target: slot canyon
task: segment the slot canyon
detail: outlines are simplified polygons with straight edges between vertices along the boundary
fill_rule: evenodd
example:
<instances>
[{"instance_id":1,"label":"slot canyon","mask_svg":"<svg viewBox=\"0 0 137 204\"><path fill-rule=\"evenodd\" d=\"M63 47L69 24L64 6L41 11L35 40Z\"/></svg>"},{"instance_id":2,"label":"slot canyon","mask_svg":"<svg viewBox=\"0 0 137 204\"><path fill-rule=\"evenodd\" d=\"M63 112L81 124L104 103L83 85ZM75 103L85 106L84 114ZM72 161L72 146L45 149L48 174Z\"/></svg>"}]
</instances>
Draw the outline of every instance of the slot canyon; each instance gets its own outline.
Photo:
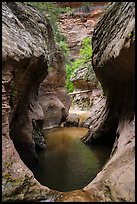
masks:
<instances>
[{"instance_id":1,"label":"slot canyon","mask_svg":"<svg viewBox=\"0 0 137 204\"><path fill-rule=\"evenodd\" d=\"M79 69L75 69L71 79L73 86L73 91L69 92L66 87L66 83L68 75L65 55L57 42L57 37L54 32L54 28L51 24L53 18L49 19L49 14L40 10L30 2L2 2L2 9L2 202L108 202L135 202L135 2L53 2L53 8L64 9L58 20L58 29L64 34L69 50L69 61L81 63ZM86 58L88 51L83 48L82 39L91 39L92 55L89 62L81 61L80 55Z\"/></svg>"}]
</instances>

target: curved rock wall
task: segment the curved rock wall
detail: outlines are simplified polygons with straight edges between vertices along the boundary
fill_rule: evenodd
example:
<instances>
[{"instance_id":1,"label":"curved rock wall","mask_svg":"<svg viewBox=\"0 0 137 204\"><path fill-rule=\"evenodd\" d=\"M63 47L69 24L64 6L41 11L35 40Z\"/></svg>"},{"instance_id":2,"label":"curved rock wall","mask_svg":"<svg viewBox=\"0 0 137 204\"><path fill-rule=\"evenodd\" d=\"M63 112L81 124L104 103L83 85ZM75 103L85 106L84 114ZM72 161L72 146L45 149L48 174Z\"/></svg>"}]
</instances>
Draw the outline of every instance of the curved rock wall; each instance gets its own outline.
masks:
<instances>
[{"instance_id":1,"label":"curved rock wall","mask_svg":"<svg viewBox=\"0 0 137 204\"><path fill-rule=\"evenodd\" d=\"M82 139L88 143L96 143L101 142L114 141L112 152L109 160L97 177L84 189L88 191L95 189L97 195L101 196L103 201L115 201L135 202L135 120L134 116L135 112L135 43L135 2L117 2L110 4L106 12L98 23L94 31L92 40L93 44L93 55L92 64L97 77L104 88L107 100L99 115L94 120L90 120L89 126L91 124L90 133Z\"/></svg>"},{"instance_id":2,"label":"curved rock wall","mask_svg":"<svg viewBox=\"0 0 137 204\"><path fill-rule=\"evenodd\" d=\"M64 59L62 55L61 57L61 53L57 55L56 54L56 59L55 63L53 63L52 67L49 67L48 71L48 75L45 80L41 83L39 90L38 98L38 102L42 108L44 115L44 121L43 128L46 129L56 127L58 126L67 118L70 105L70 99L68 95L67 94L66 87L65 89L66 73L64 67Z\"/></svg>"},{"instance_id":3,"label":"curved rock wall","mask_svg":"<svg viewBox=\"0 0 137 204\"><path fill-rule=\"evenodd\" d=\"M2 191L3 201L9 200L33 200L46 197L50 190L47 188L42 186L34 179L33 175L30 171L24 164L21 159L31 168L31 165L37 163L36 147L41 149L46 148L46 146L42 131L44 120L44 118L47 124L47 115L48 107L45 112L41 103L44 100L51 105L52 95L39 99L39 95L43 91L39 90L39 85L43 86L45 82L41 82L46 78L50 83L48 84L52 86L52 81L54 81L54 89L57 91L54 94L54 101L56 101L56 107L49 111L48 121L51 121L53 117L52 115L55 111L59 116L54 114L54 120L56 119L56 125L59 125L61 121L67 117L69 105L69 98L64 87L66 74L64 70L63 57L62 55L56 46L54 41L52 29L47 19L34 8L30 5L20 2L4 2L2 5L2 58L3 62L2 73L2 135L2 159L3 163L2 167L3 179L3 193ZM45 91L51 91L46 84ZM53 71L48 75L50 67Z\"/></svg>"},{"instance_id":4,"label":"curved rock wall","mask_svg":"<svg viewBox=\"0 0 137 204\"><path fill-rule=\"evenodd\" d=\"M31 6L27 6L26 4L17 2L2 3L2 55L3 60L2 79L2 177L2 193L3 201L29 200L34 201L41 199L48 201L53 202L60 197L62 201L68 200L75 201L94 201L94 196L99 201L118 201L135 202L135 144L134 91L134 70L135 66L134 61L135 56L134 49L135 32L134 31L134 2L119 2L111 5L95 29L93 37L93 67L98 78L106 91L107 96L107 100L104 107L101 106L101 110L98 115L98 119L94 117L94 121L88 121L89 128L93 124L90 134L85 138L85 142L99 141L99 138L105 138L105 133L113 133L115 141L110 159L101 171L92 182L83 189L76 192L64 193L53 191L39 184L35 179L32 173L21 160L15 148L17 140L30 156L30 160L36 162L37 158L35 147L38 138L33 138L33 131L40 127L41 139L42 135L41 128L43 124L46 111L45 104L42 104L44 92L52 91L58 95L58 99L61 99L59 103L62 114L61 118L62 122L67 115L68 107L66 93L63 89L62 85L58 87L54 85L46 90L47 85L51 79L49 72L49 68L53 68L53 78L58 81L60 75L55 70L57 60L60 55L59 51L56 49L52 34L52 30L47 20L37 11ZM55 95L48 100L55 101ZM65 76L64 71L62 73L62 81ZM108 21L108 29L106 29L106 22ZM42 143L42 149L46 145ZM42 83L39 90L39 84L43 81ZM116 32L112 35L112 30ZM55 56L50 54L55 52ZM55 102L52 107L55 107ZM41 140L38 144L44 141Z\"/></svg>"}]
</instances>

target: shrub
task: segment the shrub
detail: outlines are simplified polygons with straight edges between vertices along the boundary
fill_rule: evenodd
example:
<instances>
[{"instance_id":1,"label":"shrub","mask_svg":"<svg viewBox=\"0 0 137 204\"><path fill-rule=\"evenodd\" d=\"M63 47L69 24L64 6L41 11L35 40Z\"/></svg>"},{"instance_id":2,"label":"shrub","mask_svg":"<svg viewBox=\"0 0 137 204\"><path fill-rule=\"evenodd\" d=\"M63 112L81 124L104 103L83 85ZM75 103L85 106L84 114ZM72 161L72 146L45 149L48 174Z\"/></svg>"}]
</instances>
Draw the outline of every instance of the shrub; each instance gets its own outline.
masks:
<instances>
[{"instance_id":1,"label":"shrub","mask_svg":"<svg viewBox=\"0 0 137 204\"><path fill-rule=\"evenodd\" d=\"M91 62L92 52L91 39L88 37L87 37L83 39L82 44L82 48L80 50L80 58L75 60L74 62L69 61L66 65L66 72L67 76L66 83L66 87L68 91L69 92L73 92L74 88L72 83L71 81L71 77L76 69L83 67L81 66L86 66L86 67L91 69Z\"/></svg>"},{"instance_id":2,"label":"shrub","mask_svg":"<svg viewBox=\"0 0 137 204\"><path fill-rule=\"evenodd\" d=\"M70 60L69 59L69 50L68 46L66 42L65 36L61 33L59 29L58 22L60 14L65 13L69 15L72 15L74 11L75 10L68 7L63 8L57 7L55 3L53 2L27 2L29 3L38 9L47 17L50 22L53 29L55 41L59 46L63 53L66 60L66 73L67 77L66 82L66 87L68 91L68 92L72 92L74 88L73 89L73 85L70 79L73 74L74 70L86 65L90 70L91 68L91 58L92 54L91 39L88 37L84 38L82 42L82 47L80 50L80 54L79 52L80 57L81 58L77 59L73 62Z\"/></svg>"}]
</instances>

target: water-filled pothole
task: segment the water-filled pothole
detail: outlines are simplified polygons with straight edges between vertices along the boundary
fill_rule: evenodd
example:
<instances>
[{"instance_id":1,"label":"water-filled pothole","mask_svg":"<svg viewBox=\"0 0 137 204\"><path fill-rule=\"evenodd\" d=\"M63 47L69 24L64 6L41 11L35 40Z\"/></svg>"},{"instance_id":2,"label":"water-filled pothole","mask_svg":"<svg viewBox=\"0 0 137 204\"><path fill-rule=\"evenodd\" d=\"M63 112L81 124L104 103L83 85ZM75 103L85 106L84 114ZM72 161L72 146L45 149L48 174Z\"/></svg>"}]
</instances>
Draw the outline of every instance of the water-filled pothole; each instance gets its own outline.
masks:
<instances>
[{"instance_id":1,"label":"water-filled pothole","mask_svg":"<svg viewBox=\"0 0 137 204\"><path fill-rule=\"evenodd\" d=\"M39 164L33 171L35 177L41 184L46 186L52 189L64 192L83 188L85 186L94 178L101 169L110 155L111 147L106 146L96 145L89 146L84 144L80 139L88 130L87 128L77 127L64 127L62 128L56 128L49 131L45 136L47 146L46 150L38 153L39 160Z\"/></svg>"}]
</instances>

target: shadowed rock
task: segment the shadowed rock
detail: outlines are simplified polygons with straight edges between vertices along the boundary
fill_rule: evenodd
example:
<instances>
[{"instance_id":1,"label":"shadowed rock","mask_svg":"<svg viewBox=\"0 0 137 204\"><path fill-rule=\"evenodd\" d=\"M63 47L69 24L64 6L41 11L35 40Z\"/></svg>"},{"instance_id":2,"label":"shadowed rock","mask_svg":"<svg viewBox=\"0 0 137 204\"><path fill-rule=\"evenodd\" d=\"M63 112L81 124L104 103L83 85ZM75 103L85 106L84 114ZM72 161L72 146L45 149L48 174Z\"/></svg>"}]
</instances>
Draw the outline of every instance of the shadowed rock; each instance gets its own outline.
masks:
<instances>
[{"instance_id":1,"label":"shadowed rock","mask_svg":"<svg viewBox=\"0 0 137 204\"><path fill-rule=\"evenodd\" d=\"M108 143L113 144L113 147L110 159L101 172L97 176L85 189L90 191L92 188L96 188L97 194L101 195L104 201L118 201L135 202L135 127L134 129L135 122L134 113L135 115L135 6L134 2L118 2L110 4L107 10L98 23L94 31L92 40L93 52L92 62L94 71L102 86L107 99L103 106L101 111L94 119L91 117L88 122L90 127L90 132L84 136L83 141L86 143Z\"/></svg>"},{"instance_id":2,"label":"shadowed rock","mask_svg":"<svg viewBox=\"0 0 137 204\"><path fill-rule=\"evenodd\" d=\"M3 192L2 193L3 201L28 200L32 200L46 198L50 190L46 187L41 186L34 178L33 173L26 167L33 168L38 163L36 149L45 149L46 147L42 132L44 120L46 116L46 114L39 102L39 86L48 75L49 67L53 67L53 72L64 73L62 81L65 80L65 74L63 60L63 56L55 45L53 33L52 29L48 21L40 12L30 5L20 2L3 2L2 7L2 58L3 62L2 73L2 162L3 160L2 169L3 180L2 183ZM62 117L66 117L59 106L60 102L63 108L67 111L65 104L66 97L68 101L70 101L65 90L62 98L61 95L57 81L55 81L58 96L55 95L55 101L58 99L59 103L57 102L56 109L60 115L60 119L56 123L58 126ZM45 101L50 100L50 98L45 98ZM61 87L64 89L64 82ZM49 115L53 115L51 111ZM57 114L55 118L59 118ZM49 121L52 120L50 116ZM55 190L52 195L56 193Z\"/></svg>"}]
</instances>

